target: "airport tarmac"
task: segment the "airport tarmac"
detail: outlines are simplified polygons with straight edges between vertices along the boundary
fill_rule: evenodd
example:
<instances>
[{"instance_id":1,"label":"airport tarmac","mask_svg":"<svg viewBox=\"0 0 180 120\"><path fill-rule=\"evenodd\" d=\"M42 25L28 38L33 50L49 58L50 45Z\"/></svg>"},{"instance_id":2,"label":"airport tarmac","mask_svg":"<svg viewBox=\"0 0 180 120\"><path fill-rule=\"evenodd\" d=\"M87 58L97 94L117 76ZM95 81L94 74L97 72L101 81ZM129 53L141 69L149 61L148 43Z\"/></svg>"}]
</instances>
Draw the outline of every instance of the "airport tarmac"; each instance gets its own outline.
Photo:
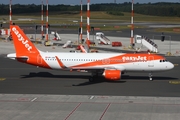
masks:
<instances>
[{"instance_id":1,"label":"airport tarmac","mask_svg":"<svg viewBox=\"0 0 180 120\"><path fill-rule=\"evenodd\" d=\"M122 76L121 81L112 82L101 80L94 83L89 83L88 78L90 74L86 73L63 71L57 71L39 68L25 64L6 58L5 55L1 55L0 58L0 107L1 107L0 114L0 119L11 120L37 119L42 120L107 120L111 119L116 120L122 119L137 120L141 119L146 120L176 120L180 118L180 81L179 66L177 65L173 70L165 72L153 74L154 81L148 81L148 73L128 73ZM176 57L167 57L167 59L175 64L179 64L180 62Z\"/></svg>"},{"instance_id":2,"label":"airport tarmac","mask_svg":"<svg viewBox=\"0 0 180 120\"><path fill-rule=\"evenodd\" d=\"M100 81L93 83L88 82L89 73L70 72L62 71L55 71L36 67L20 63L6 58L6 54L14 52L13 43L0 40L0 46L0 94L0 119L5 120L25 120L23 119L54 120L108 120L110 119L117 120L121 119L132 120L176 120L180 118L180 82L179 65L180 61L179 55L165 56L171 62L176 65L174 69L170 71L159 73L153 73L154 81L148 81L148 73L129 73L124 75L121 81L114 82L104 81L102 78ZM63 49L62 46L52 46L46 47L40 44L36 44L37 48L43 51L60 51L68 52L75 48L67 48ZM118 52L129 51L126 46L128 46L130 39L126 38L121 39L118 37L107 36L110 40L115 41L119 40L123 43L124 47L111 48ZM59 43L63 43L68 40L72 40L76 41L77 35L61 34L62 41ZM162 45L160 54L165 55L169 50L169 41L165 41ZM179 45L178 41L172 41L171 51L174 53L179 49ZM102 49L98 52L108 52L110 46L102 46L97 47ZM37 38L41 36L37 34Z\"/></svg>"},{"instance_id":3,"label":"airport tarmac","mask_svg":"<svg viewBox=\"0 0 180 120\"><path fill-rule=\"evenodd\" d=\"M0 77L2 80L0 83L0 92L3 94L44 94L67 95L107 95L114 96L112 95L119 96L149 96L154 97L152 96L159 97L180 97L180 76L179 72L180 66L179 67L180 61L175 57L167 57L167 60L171 61L172 63L176 65L173 70L157 73L153 73L153 77L154 81L149 81L148 73L125 73L120 81L107 81L100 77L97 82L92 83L87 80L91 75L90 73L74 72L59 70L52 70L41 68L36 68L38 67L16 62L18 61L11 60L7 58L3 55L1 55L0 60L0 66L1 64L0 73Z\"/></svg>"}]
</instances>

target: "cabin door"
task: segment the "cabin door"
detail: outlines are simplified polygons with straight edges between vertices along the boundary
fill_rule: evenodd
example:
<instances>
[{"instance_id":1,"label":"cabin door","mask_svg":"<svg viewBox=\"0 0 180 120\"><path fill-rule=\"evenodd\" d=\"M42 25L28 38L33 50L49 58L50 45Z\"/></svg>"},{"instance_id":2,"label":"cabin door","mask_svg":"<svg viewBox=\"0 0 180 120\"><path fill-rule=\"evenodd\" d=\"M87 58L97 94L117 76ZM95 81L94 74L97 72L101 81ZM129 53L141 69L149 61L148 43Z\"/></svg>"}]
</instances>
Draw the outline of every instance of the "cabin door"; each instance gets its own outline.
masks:
<instances>
[{"instance_id":1,"label":"cabin door","mask_svg":"<svg viewBox=\"0 0 180 120\"><path fill-rule=\"evenodd\" d=\"M154 67L154 57L153 56L149 56L148 61L148 67Z\"/></svg>"},{"instance_id":2,"label":"cabin door","mask_svg":"<svg viewBox=\"0 0 180 120\"><path fill-rule=\"evenodd\" d=\"M37 62L38 64L42 64L42 58L40 54L37 56Z\"/></svg>"}]
</instances>

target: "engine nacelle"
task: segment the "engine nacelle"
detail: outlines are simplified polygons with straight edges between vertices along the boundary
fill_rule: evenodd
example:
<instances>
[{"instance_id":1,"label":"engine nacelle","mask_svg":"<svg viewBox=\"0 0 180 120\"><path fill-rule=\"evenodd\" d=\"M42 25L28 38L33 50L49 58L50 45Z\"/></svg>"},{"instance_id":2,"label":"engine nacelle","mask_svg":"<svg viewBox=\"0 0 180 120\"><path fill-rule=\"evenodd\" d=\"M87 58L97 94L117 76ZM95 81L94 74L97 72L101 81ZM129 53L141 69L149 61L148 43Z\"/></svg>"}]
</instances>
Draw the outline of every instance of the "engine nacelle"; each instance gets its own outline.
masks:
<instances>
[{"instance_id":1,"label":"engine nacelle","mask_svg":"<svg viewBox=\"0 0 180 120\"><path fill-rule=\"evenodd\" d=\"M103 76L107 79L110 80L117 81L115 80L120 80L121 76L121 71L119 70L104 70Z\"/></svg>"}]
</instances>

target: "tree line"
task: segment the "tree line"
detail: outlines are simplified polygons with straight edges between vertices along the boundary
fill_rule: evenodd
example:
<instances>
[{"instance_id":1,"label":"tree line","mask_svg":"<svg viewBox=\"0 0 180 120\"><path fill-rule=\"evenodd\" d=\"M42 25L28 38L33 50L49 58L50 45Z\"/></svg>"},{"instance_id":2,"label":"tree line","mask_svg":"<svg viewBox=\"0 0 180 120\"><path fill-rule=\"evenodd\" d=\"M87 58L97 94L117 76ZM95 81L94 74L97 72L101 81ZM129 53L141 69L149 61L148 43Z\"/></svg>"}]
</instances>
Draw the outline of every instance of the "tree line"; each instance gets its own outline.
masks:
<instances>
[{"instance_id":1,"label":"tree line","mask_svg":"<svg viewBox=\"0 0 180 120\"><path fill-rule=\"evenodd\" d=\"M158 3L148 3L144 4L136 3L134 5L134 13L142 14L146 15L161 16L171 16L180 17L180 3L174 3L160 2ZM104 11L108 13L108 14L119 15L124 15L120 12L131 12L131 2L123 2L125 3L114 4L116 3L111 3L95 4L91 4L90 9L92 11ZM41 5L30 4L26 5L16 4L14 5L12 5L12 10L13 14L36 14L34 13L40 14L41 12ZM60 4L56 5L50 5L48 6L49 12L57 12L60 14L79 14L80 12L80 5L67 5ZM1 7L0 14L1 15L8 15L9 13L9 5L1 4L0 5L0 9ZM88 8L87 7L86 5L83 5L83 9L84 11ZM46 5L44 5L44 10L46 9Z\"/></svg>"}]
</instances>

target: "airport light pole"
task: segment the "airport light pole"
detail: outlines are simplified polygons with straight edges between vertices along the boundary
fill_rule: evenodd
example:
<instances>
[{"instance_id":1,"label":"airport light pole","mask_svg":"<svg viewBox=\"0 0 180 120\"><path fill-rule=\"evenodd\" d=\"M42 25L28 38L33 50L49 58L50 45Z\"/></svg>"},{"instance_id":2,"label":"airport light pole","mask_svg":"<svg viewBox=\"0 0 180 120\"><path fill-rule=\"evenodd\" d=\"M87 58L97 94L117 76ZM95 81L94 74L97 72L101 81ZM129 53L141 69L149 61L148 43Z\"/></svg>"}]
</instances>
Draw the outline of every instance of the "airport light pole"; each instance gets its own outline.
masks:
<instances>
[{"instance_id":1,"label":"airport light pole","mask_svg":"<svg viewBox=\"0 0 180 120\"><path fill-rule=\"evenodd\" d=\"M48 0L46 0L46 5L47 3L46 7L47 11L46 9L46 40L47 42L49 37L47 36L49 35L48 30Z\"/></svg>"},{"instance_id":2,"label":"airport light pole","mask_svg":"<svg viewBox=\"0 0 180 120\"><path fill-rule=\"evenodd\" d=\"M169 37L169 52L171 55L171 36L167 36Z\"/></svg>"},{"instance_id":3,"label":"airport light pole","mask_svg":"<svg viewBox=\"0 0 180 120\"><path fill-rule=\"evenodd\" d=\"M134 0L132 0L132 4L131 9L132 7L131 14L131 36L130 45L133 49L134 45L134 10L133 6L134 4Z\"/></svg>"},{"instance_id":4,"label":"airport light pole","mask_svg":"<svg viewBox=\"0 0 180 120\"><path fill-rule=\"evenodd\" d=\"M10 11L9 20L9 25L13 25L12 24L12 7L11 9L12 5L12 0L10 0L9 7ZM10 27L11 26L9 26L9 27Z\"/></svg>"},{"instance_id":5,"label":"airport light pole","mask_svg":"<svg viewBox=\"0 0 180 120\"><path fill-rule=\"evenodd\" d=\"M48 24L49 31L48 34L49 34L50 31L51 33L50 28L50 24ZM49 36L49 41L50 39L50 35L47 36Z\"/></svg>"},{"instance_id":6,"label":"airport light pole","mask_svg":"<svg viewBox=\"0 0 180 120\"><path fill-rule=\"evenodd\" d=\"M82 0L81 0L81 3L80 4L81 4L81 12L80 11L81 21L80 21L80 30L79 33L80 33L80 39L82 44L82 38L83 36L82 36L82 32L83 32L83 3L82 3ZM78 44L79 44L79 38L78 38ZM79 35L79 34L78 34ZM79 37L79 36L78 37Z\"/></svg>"},{"instance_id":7,"label":"airport light pole","mask_svg":"<svg viewBox=\"0 0 180 120\"><path fill-rule=\"evenodd\" d=\"M37 30L38 26L34 24L35 26L35 43L37 43L36 38Z\"/></svg>"},{"instance_id":8,"label":"airport light pole","mask_svg":"<svg viewBox=\"0 0 180 120\"><path fill-rule=\"evenodd\" d=\"M82 39L81 34L81 28L82 27L78 28L78 46L80 42L79 41L79 37L80 35L81 42L82 44L82 40L81 37Z\"/></svg>"},{"instance_id":9,"label":"airport light pole","mask_svg":"<svg viewBox=\"0 0 180 120\"><path fill-rule=\"evenodd\" d=\"M44 26L44 22L43 17L44 19L43 14L44 16L44 10L43 9L44 5L43 0L40 2L42 2L41 7L41 31L42 39L44 39L44 29L43 31L44 27L42 26Z\"/></svg>"},{"instance_id":10,"label":"airport light pole","mask_svg":"<svg viewBox=\"0 0 180 120\"><path fill-rule=\"evenodd\" d=\"M93 34L93 43L94 41L94 27L91 27L91 31Z\"/></svg>"},{"instance_id":11,"label":"airport light pole","mask_svg":"<svg viewBox=\"0 0 180 120\"><path fill-rule=\"evenodd\" d=\"M87 32L86 45L87 43L89 49L90 46L90 37L89 39L90 31L90 0L87 0Z\"/></svg>"}]
</instances>

